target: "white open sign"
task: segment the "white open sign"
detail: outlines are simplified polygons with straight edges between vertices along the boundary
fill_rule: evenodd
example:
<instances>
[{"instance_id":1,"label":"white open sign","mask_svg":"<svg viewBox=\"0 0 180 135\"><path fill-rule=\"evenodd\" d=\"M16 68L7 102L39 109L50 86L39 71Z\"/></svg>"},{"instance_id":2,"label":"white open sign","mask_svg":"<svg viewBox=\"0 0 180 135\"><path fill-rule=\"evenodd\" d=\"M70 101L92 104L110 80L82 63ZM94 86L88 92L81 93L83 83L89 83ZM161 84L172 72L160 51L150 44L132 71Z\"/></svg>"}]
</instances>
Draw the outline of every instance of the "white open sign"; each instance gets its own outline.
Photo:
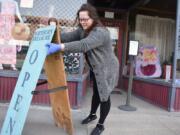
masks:
<instances>
[{"instance_id":1,"label":"white open sign","mask_svg":"<svg viewBox=\"0 0 180 135\"><path fill-rule=\"evenodd\" d=\"M129 43L129 55L131 55L136 56L138 52L138 49L139 41L131 40Z\"/></svg>"}]
</instances>

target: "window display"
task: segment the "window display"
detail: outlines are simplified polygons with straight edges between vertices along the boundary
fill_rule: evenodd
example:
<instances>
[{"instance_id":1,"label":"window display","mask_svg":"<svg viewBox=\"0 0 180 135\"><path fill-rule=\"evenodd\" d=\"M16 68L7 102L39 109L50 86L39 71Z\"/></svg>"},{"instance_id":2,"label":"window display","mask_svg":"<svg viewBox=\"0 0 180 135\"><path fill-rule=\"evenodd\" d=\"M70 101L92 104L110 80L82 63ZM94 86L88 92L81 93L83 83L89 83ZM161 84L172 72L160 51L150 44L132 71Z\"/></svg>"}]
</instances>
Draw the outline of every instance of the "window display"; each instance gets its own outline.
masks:
<instances>
[{"instance_id":1,"label":"window display","mask_svg":"<svg viewBox=\"0 0 180 135\"><path fill-rule=\"evenodd\" d=\"M142 77L152 77L150 78L156 77L160 77L162 72L159 59L159 54L157 50L154 46L147 46L149 45L141 47L140 47L138 55L136 59L136 65L135 72L137 76Z\"/></svg>"},{"instance_id":2,"label":"window display","mask_svg":"<svg viewBox=\"0 0 180 135\"><path fill-rule=\"evenodd\" d=\"M83 57L81 55L83 54L79 53L66 53L65 52L64 57L65 71L70 74L76 74L80 73L80 57Z\"/></svg>"},{"instance_id":3,"label":"window display","mask_svg":"<svg viewBox=\"0 0 180 135\"><path fill-rule=\"evenodd\" d=\"M3 65L1 64L10 64L11 69L16 70L17 70L15 66L16 62L16 50L17 52L16 44L14 44L11 42L13 39L13 35L12 37L11 31L15 24L15 20L16 16L17 16L20 22L23 22L19 12L19 8L17 2L13 0L0 0L1 5L0 20L0 27L1 31L0 36L0 69L3 69ZM18 50L20 50L19 48Z\"/></svg>"},{"instance_id":4,"label":"window display","mask_svg":"<svg viewBox=\"0 0 180 135\"><path fill-rule=\"evenodd\" d=\"M33 34L37 28L44 27L48 24L48 19L52 16L58 18L58 19L60 23L60 29L62 32L65 31L70 31L76 28L76 26L74 26L74 15L76 13L71 11L70 13L68 9L64 9L68 11L61 13L54 14L59 10L59 7L67 7L66 3L61 4L63 5L58 5L59 1L54 1L53 3L50 1L44 2L37 0L39 1L34 1L33 6L30 8L22 7L22 5L21 1L17 0L0 0L0 6L1 11L12 14L8 20L9 16L1 14L0 19L0 27L4 32L0 33L0 67L1 70L16 70L20 71L27 53L31 39L33 35ZM83 55L80 53L65 53L64 56L64 60L66 73L71 74L78 74L82 73L82 70L84 66ZM13 45L10 45L11 51L10 49L6 50L3 48L5 44L1 42L4 41L10 41L9 43L13 43ZM81 0L77 2L76 3L74 8L73 6L73 10L74 10L78 9L80 4L76 5L77 3L81 3L85 0ZM41 5L42 8L46 8L48 10L40 10L37 5ZM7 58L11 56L14 59L10 60L8 63ZM7 4L2 5L1 1L2 2ZM6 48L7 48L7 42L6 44ZM19 22L23 22L24 23L19 23ZM13 40L11 41L11 37ZM30 14L28 13L33 12ZM50 9L48 8L51 7ZM13 50L11 49L14 48ZM5 59L4 61L2 60Z\"/></svg>"}]
</instances>

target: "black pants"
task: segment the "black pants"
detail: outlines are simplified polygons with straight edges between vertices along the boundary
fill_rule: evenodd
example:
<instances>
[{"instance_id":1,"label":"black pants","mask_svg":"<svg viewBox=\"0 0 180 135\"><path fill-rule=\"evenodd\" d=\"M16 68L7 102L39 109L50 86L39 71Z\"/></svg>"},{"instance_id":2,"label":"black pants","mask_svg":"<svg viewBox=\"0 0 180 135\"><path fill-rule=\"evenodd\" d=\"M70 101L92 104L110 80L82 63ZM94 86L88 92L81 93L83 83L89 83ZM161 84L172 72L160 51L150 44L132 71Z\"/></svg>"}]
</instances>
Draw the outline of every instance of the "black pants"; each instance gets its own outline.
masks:
<instances>
[{"instance_id":1,"label":"black pants","mask_svg":"<svg viewBox=\"0 0 180 135\"><path fill-rule=\"evenodd\" d=\"M109 97L107 101L105 102L101 102L100 99L97 86L96 80L94 74L95 73L92 73L93 85L93 93L91 105L91 109L90 114L95 114L100 104L100 115L99 122L97 123L103 124L110 110L111 105L110 96Z\"/></svg>"}]
</instances>

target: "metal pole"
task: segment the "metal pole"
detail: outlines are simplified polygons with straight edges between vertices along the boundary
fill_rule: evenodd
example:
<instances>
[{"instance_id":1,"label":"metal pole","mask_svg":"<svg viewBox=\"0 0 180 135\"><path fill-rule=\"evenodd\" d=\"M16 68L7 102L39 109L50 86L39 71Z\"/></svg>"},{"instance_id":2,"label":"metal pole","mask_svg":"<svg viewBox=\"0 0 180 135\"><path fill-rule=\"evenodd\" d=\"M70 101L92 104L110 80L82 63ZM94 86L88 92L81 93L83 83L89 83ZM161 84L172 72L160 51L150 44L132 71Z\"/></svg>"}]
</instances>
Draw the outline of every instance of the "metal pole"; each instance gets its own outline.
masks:
<instances>
[{"instance_id":1,"label":"metal pole","mask_svg":"<svg viewBox=\"0 0 180 135\"><path fill-rule=\"evenodd\" d=\"M129 106L130 104L130 100L132 91L133 77L133 72L134 74L133 67L133 63L134 65L133 60L130 60L130 73L128 87L128 91L127 95L126 104L127 105ZM133 59L132 57L131 59Z\"/></svg>"},{"instance_id":2,"label":"metal pole","mask_svg":"<svg viewBox=\"0 0 180 135\"><path fill-rule=\"evenodd\" d=\"M177 58L178 51L180 51L179 48L180 50L180 36L179 38L180 34L180 0L177 0L177 11L176 15L177 13L176 18L176 40L174 50L173 66L173 74L172 83L169 95L170 95L169 104L168 110L170 111L174 111L175 94L176 92L176 73L177 59L179 59L179 57Z\"/></svg>"},{"instance_id":3,"label":"metal pole","mask_svg":"<svg viewBox=\"0 0 180 135\"><path fill-rule=\"evenodd\" d=\"M130 56L130 73L128 85L128 89L127 93L126 104L124 105L119 106L119 109L126 111L136 111L137 110L136 107L131 106L130 103L131 96L132 90L133 79L134 69L133 67L134 63L134 56Z\"/></svg>"}]
</instances>

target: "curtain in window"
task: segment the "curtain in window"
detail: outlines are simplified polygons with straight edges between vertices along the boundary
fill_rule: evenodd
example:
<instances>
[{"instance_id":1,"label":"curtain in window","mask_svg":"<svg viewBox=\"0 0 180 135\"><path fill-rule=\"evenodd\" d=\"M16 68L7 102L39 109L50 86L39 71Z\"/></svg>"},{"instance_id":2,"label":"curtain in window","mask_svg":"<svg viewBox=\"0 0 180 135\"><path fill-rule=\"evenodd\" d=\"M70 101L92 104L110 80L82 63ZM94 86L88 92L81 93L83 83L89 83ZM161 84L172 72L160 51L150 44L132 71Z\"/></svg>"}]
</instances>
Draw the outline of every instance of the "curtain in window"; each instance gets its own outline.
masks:
<instances>
[{"instance_id":1,"label":"curtain in window","mask_svg":"<svg viewBox=\"0 0 180 135\"><path fill-rule=\"evenodd\" d=\"M136 40L139 40L142 46L145 45L153 45L158 49L161 63L165 61L169 61L174 50L175 42L175 27L176 29L175 21L171 19L165 18L154 17L150 16L138 15L136 17L135 37Z\"/></svg>"}]
</instances>

